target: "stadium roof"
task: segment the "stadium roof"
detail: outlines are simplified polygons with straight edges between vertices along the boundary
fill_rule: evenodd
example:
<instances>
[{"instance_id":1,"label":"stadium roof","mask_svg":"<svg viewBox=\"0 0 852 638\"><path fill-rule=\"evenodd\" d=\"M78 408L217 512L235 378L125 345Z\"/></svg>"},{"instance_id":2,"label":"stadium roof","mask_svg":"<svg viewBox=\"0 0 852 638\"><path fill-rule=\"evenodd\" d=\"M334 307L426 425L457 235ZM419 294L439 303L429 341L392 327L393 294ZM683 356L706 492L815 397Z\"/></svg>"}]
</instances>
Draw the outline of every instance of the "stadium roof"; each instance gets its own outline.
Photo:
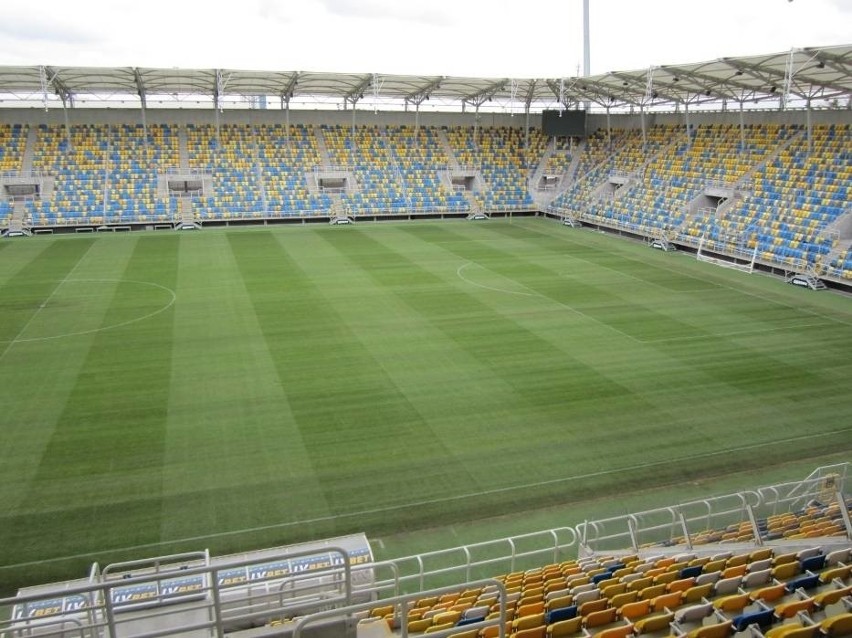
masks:
<instances>
[{"instance_id":1,"label":"stadium roof","mask_svg":"<svg viewBox=\"0 0 852 638\"><path fill-rule=\"evenodd\" d=\"M120 67L110 68L41 66L0 67L0 99L13 102L57 99L72 105L77 100L153 99L175 101L201 96L213 100L264 96L279 98L282 103L310 99L354 105L365 97L382 102L417 106L433 98L449 105L477 107L493 100L503 107L539 109L562 105L568 107L588 101L600 107L632 107L659 108L716 103L723 99L738 102L758 102L773 99L785 106L793 102L852 99L852 44L820 48L806 48L765 55L725 58L694 64L664 65L642 70L612 72L588 77L544 78L491 78L314 72Z\"/></svg>"}]
</instances>

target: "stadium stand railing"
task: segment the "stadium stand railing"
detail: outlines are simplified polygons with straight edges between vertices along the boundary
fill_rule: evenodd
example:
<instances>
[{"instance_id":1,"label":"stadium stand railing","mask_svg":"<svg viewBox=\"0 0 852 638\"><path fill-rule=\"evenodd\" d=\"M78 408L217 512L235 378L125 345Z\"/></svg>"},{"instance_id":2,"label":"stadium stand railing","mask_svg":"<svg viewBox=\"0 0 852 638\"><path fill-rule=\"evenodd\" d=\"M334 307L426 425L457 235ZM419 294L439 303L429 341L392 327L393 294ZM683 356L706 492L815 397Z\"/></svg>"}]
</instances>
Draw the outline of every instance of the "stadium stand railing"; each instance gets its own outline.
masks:
<instances>
[{"instance_id":1,"label":"stadium stand railing","mask_svg":"<svg viewBox=\"0 0 852 638\"><path fill-rule=\"evenodd\" d=\"M95 564L86 580L23 590L16 597L0 600L0 629L4 636L134 636L138 638L173 635L248 636L282 635L373 636L423 634L477 638L625 637L644 634L694 638L725 638L745 631L750 638L787 636L842 636L852 632L852 528L848 506L849 465L845 463L819 468L804 479L578 525L398 559L372 562L370 549L347 547L348 538L318 541L312 549L271 550L217 561L203 551L100 568Z\"/></svg>"}]
</instances>

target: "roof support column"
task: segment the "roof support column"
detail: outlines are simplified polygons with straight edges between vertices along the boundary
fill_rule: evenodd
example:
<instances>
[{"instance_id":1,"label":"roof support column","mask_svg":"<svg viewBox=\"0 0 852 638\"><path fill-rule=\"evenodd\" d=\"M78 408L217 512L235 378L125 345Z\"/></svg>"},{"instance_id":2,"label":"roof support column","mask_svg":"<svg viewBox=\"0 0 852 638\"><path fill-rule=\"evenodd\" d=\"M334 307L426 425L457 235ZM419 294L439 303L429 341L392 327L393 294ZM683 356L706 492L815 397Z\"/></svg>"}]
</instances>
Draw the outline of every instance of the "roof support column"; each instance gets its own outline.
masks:
<instances>
[{"instance_id":1,"label":"roof support column","mask_svg":"<svg viewBox=\"0 0 852 638\"><path fill-rule=\"evenodd\" d=\"M590 76L590 35L589 0L583 0L583 40L584 46L583 61L583 76L586 77ZM585 110L588 111L591 104L589 100L585 101Z\"/></svg>"},{"instance_id":2,"label":"roof support column","mask_svg":"<svg viewBox=\"0 0 852 638\"><path fill-rule=\"evenodd\" d=\"M479 122L480 118L479 113L480 102L477 100L475 107L474 137L474 143L478 150L479 142Z\"/></svg>"},{"instance_id":3,"label":"roof support column","mask_svg":"<svg viewBox=\"0 0 852 638\"><path fill-rule=\"evenodd\" d=\"M133 70L141 106L141 119L143 128L144 142L145 149L148 150L148 138L146 93L142 78L138 68L134 68Z\"/></svg>"},{"instance_id":4,"label":"roof support column","mask_svg":"<svg viewBox=\"0 0 852 638\"><path fill-rule=\"evenodd\" d=\"M214 110L215 122L216 140L216 144L217 150L221 147L220 124L220 112L218 95L214 95Z\"/></svg>"},{"instance_id":5,"label":"roof support column","mask_svg":"<svg viewBox=\"0 0 852 638\"><path fill-rule=\"evenodd\" d=\"M688 100L684 102L685 111L684 109L685 126L685 130L687 142L687 148L691 148L691 136L689 115L689 111Z\"/></svg>"},{"instance_id":6,"label":"roof support column","mask_svg":"<svg viewBox=\"0 0 852 638\"><path fill-rule=\"evenodd\" d=\"M739 106L739 121L740 141L741 153L745 148L744 122L744 101L740 99Z\"/></svg>"},{"instance_id":7,"label":"roof support column","mask_svg":"<svg viewBox=\"0 0 852 638\"><path fill-rule=\"evenodd\" d=\"M285 141L289 146L290 140L290 109L289 104L290 100L288 96L284 101L285 113Z\"/></svg>"},{"instance_id":8,"label":"roof support column","mask_svg":"<svg viewBox=\"0 0 852 638\"><path fill-rule=\"evenodd\" d=\"M645 152L647 147L646 132L646 123L645 118L644 103L640 105L640 119L642 135L643 152Z\"/></svg>"},{"instance_id":9,"label":"roof support column","mask_svg":"<svg viewBox=\"0 0 852 638\"><path fill-rule=\"evenodd\" d=\"M352 102L352 107L351 130L351 135L353 139L353 144L355 138L356 116L356 102L354 99Z\"/></svg>"},{"instance_id":10,"label":"roof support column","mask_svg":"<svg viewBox=\"0 0 852 638\"><path fill-rule=\"evenodd\" d=\"M414 131L416 144L419 148L419 124L420 126L419 117L419 113L420 101L418 100L415 104L415 126Z\"/></svg>"},{"instance_id":11,"label":"roof support column","mask_svg":"<svg viewBox=\"0 0 852 638\"><path fill-rule=\"evenodd\" d=\"M141 103L141 120L143 129L144 141L144 147L148 150L148 133L146 107L146 101L143 95Z\"/></svg>"},{"instance_id":12,"label":"roof support column","mask_svg":"<svg viewBox=\"0 0 852 638\"><path fill-rule=\"evenodd\" d=\"M530 105L528 101L525 105L525 135L524 146L525 150L529 150L529 146L530 112Z\"/></svg>"},{"instance_id":13,"label":"roof support column","mask_svg":"<svg viewBox=\"0 0 852 638\"><path fill-rule=\"evenodd\" d=\"M73 150L73 146L71 134L71 128L65 94L61 96L63 110L64 122L66 137L68 152L70 152Z\"/></svg>"},{"instance_id":14,"label":"roof support column","mask_svg":"<svg viewBox=\"0 0 852 638\"><path fill-rule=\"evenodd\" d=\"M610 106L608 103L606 106L606 112L607 134L607 145L610 152L612 152L611 128L610 115Z\"/></svg>"},{"instance_id":15,"label":"roof support column","mask_svg":"<svg viewBox=\"0 0 852 638\"><path fill-rule=\"evenodd\" d=\"M813 152L813 138L812 131L811 108L811 101L809 97L806 102L806 126L807 130L808 150L808 157L810 158Z\"/></svg>"}]
</instances>

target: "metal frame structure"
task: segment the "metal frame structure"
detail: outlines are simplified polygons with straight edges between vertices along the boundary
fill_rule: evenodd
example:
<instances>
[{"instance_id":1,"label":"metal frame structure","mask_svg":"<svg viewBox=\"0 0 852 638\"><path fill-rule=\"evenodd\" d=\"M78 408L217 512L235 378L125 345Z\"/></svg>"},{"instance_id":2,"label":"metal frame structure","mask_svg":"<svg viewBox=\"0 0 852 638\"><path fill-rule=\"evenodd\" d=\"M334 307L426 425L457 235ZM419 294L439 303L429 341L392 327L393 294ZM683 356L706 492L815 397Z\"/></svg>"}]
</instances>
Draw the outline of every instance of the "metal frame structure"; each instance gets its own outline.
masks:
<instances>
[{"instance_id":1,"label":"metal frame structure","mask_svg":"<svg viewBox=\"0 0 852 638\"><path fill-rule=\"evenodd\" d=\"M584 104L600 110L666 110L701 107L727 109L729 104L743 105L776 101L780 109L824 105L846 107L852 98L852 45L809 47L762 55L723 58L694 64L671 64L630 71L615 71L592 76L553 78L500 78L402 75L374 73L343 73L123 67L0 66L0 101L5 105L61 103L67 109L81 102L92 103L137 102L143 111L155 104L176 106L196 100L220 110L226 105L256 106L259 95L279 100L281 109L318 104L349 110L368 97L375 108L420 110L428 100L438 110L491 110L519 112L549 108L578 108Z\"/></svg>"},{"instance_id":2,"label":"metal frame structure","mask_svg":"<svg viewBox=\"0 0 852 638\"><path fill-rule=\"evenodd\" d=\"M644 552L649 555L694 551L691 540L699 531L746 522L754 530L754 542L739 544L744 548L763 545L757 524L757 517L802 510L815 500L838 501L847 535L819 539L821 547L846 546L852 538L852 528L844 492L848 484L850 463L819 467L804 479L581 524L573 528L560 528L390 560L353 565L346 548L323 545L321 553L340 557L315 569L283 575L273 574L236 583L224 582L220 576L259 564L317 555L318 549L265 554L259 557L212 564L206 551L124 563L99 571L95 564L88 580L54 586L0 600L0 634L6 638L113 638L120 636L155 638L181 634L220 638L249 624L296 619L283 632L299 638L307 627L322 622L354 622L358 613L379 605L394 605L394 616L404 638L407 634L406 610L411 600L457 590L461 587L491 586L500 600L501 616L470 625L471 630L498 624L500 638L504 636L506 591L501 581L478 572L513 572L598 552ZM158 595L139 602L125 600L115 595L154 584ZM193 580L199 584L191 590L165 593L164 584ZM44 612L32 618L25 613L8 614L9 607L20 608L29 604ZM372 578L358 585L352 576L360 570L370 570ZM56 605L57 598L81 602L70 611ZM686 543L665 548L666 540L682 535ZM440 638L460 631L455 627L434 634ZM378 579L376 573L389 570L390 578ZM707 552L718 552L718 545L707 545ZM812 547L815 538L798 541ZM795 546L797 542L782 540L784 546Z\"/></svg>"}]
</instances>

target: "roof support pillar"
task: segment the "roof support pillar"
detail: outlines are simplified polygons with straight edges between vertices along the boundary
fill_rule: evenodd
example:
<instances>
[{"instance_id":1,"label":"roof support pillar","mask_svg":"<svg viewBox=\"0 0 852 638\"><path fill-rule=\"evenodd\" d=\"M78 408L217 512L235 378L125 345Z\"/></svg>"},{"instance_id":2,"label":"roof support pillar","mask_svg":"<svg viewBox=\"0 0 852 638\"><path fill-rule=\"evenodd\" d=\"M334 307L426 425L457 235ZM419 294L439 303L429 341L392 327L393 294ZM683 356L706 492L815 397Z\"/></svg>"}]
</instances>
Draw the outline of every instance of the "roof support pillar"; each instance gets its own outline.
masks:
<instances>
[{"instance_id":1,"label":"roof support pillar","mask_svg":"<svg viewBox=\"0 0 852 638\"><path fill-rule=\"evenodd\" d=\"M147 115L146 101L142 96L141 107L141 121L143 129L144 143L144 147L148 150L148 138Z\"/></svg>"},{"instance_id":2,"label":"roof support pillar","mask_svg":"<svg viewBox=\"0 0 852 638\"><path fill-rule=\"evenodd\" d=\"M285 141L289 146L290 140L290 109L289 104L290 100L288 96L284 101L285 115Z\"/></svg>"},{"instance_id":3,"label":"roof support pillar","mask_svg":"<svg viewBox=\"0 0 852 638\"><path fill-rule=\"evenodd\" d=\"M608 103L606 106L606 112L607 134L607 145L610 152L612 151L611 129L610 112L610 106Z\"/></svg>"},{"instance_id":4,"label":"roof support pillar","mask_svg":"<svg viewBox=\"0 0 852 638\"><path fill-rule=\"evenodd\" d=\"M688 100L684 104L684 108L685 130L687 142L687 148L691 148L691 143L692 143L690 127L689 113Z\"/></svg>"},{"instance_id":5,"label":"roof support pillar","mask_svg":"<svg viewBox=\"0 0 852 638\"><path fill-rule=\"evenodd\" d=\"M143 80L139 71L138 68L134 68L134 75L141 106L141 119L143 128L144 142L145 149L148 150L148 138L146 93Z\"/></svg>"},{"instance_id":6,"label":"roof support pillar","mask_svg":"<svg viewBox=\"0 0 852 638\"><path fill-rule=\"evenodd\" d=\"M640 105L640 119L642 135L643 152L645 152L647 147L646 132L646 123L645 118L644 103Z\"/></svg>"},{"instance_id":7,"label":"roof support pillar","mask_svg":"<svg viewBox=\"0 0 852 638\"><path fill-rule=\"evenodd\" d=\"M216 145L217 151L221 147L220 124L220 112L218 95L214 95L214 109L215 123L216 141Z\"/></svg>"},{"instance_id":8,"label":"roof support pillar","mask_svg":"<svg viewBox=\"0 0 852 638\"><path fill-rule=\"evenodd\" d=\"M419 117L419 113L420 101L415 102L415 129L414 127L415 141L416 144L419 148L419 128L420 124Z\"/></svg>"},{"instance_id":9,"label":"roof support pillar","mask_svg":"<svg viewBox=\"0 0 852 638\"><path fill-rule=\"evenodd\" d=\"M590 35L589 0L583 0L583 42L584 46L583 61L583 76L586 77L590 76ZM585 101L585 109L587 112L590 108L590 101Z\"/></svg>"},{"instance_id":10,"label":"roof support pillar","mask_svg":"<svg viewBox=\"0 0 852 638\"><path fill-rule=\"evenodd\" d=\"M809 97L806 102L806 125L807 129L808 151L808 157L810 158L813 152L813 138L812 131L811 108L811 101Z\"/></svg>"},{"instance_id":11,"label":"roof support pillar","mask_svg":"<svg viewBox=\"0 0 852 638\"><path fill-rule=\"evenodd\" d=\"M67 145L67 149L69 153L73 150L73 146L71 134L71 128L66 101L66 98L63 94L61 97L62 100L63 114Z\"/></svg>"},{"instance_id":12,"label":"roof support pillar","mask_svg":"<svg viewBox=\"0 0 852 638\"><path fill-rule=\"evenodd\" d=\"M356 121L356 102L354 99L352 102L352 107L351 130L351 135L353 139L354 144L355 133Z\"/></svg>"},{"instance_id":13,"label":"roof support pillar","mask_svg":"<svg viewBox=\"0 0 852 638\"><path fill-rule=\"evenodd\" d=\"M525 135L524 146L525 150L529 150L529 145L530 113L530 105L528 101L525 105Z\"/></svg>"},{"instance_id":14,"label":"roof support pillar","mask_svg":"<svg viewBox=\"0 0 852 638\"><path fill-rule=\"evenodd\" d=\"M743 152L745 148L744 120L744 101L740 99L739 106L739 120L740 140L740 144L741 152Z\"/></svg>"},{"instance_id":15,"label":"roof support pillar","mask_svg":"<svg viewBox=\"0 0 852 638\"><path fill-rule=\"evenodd\" d=\"M474 143L478 149L479 143L479 122L480 118L479 113L480 102L477 100L475 107L474 130Z\"/></svg>"}]
</instances>

